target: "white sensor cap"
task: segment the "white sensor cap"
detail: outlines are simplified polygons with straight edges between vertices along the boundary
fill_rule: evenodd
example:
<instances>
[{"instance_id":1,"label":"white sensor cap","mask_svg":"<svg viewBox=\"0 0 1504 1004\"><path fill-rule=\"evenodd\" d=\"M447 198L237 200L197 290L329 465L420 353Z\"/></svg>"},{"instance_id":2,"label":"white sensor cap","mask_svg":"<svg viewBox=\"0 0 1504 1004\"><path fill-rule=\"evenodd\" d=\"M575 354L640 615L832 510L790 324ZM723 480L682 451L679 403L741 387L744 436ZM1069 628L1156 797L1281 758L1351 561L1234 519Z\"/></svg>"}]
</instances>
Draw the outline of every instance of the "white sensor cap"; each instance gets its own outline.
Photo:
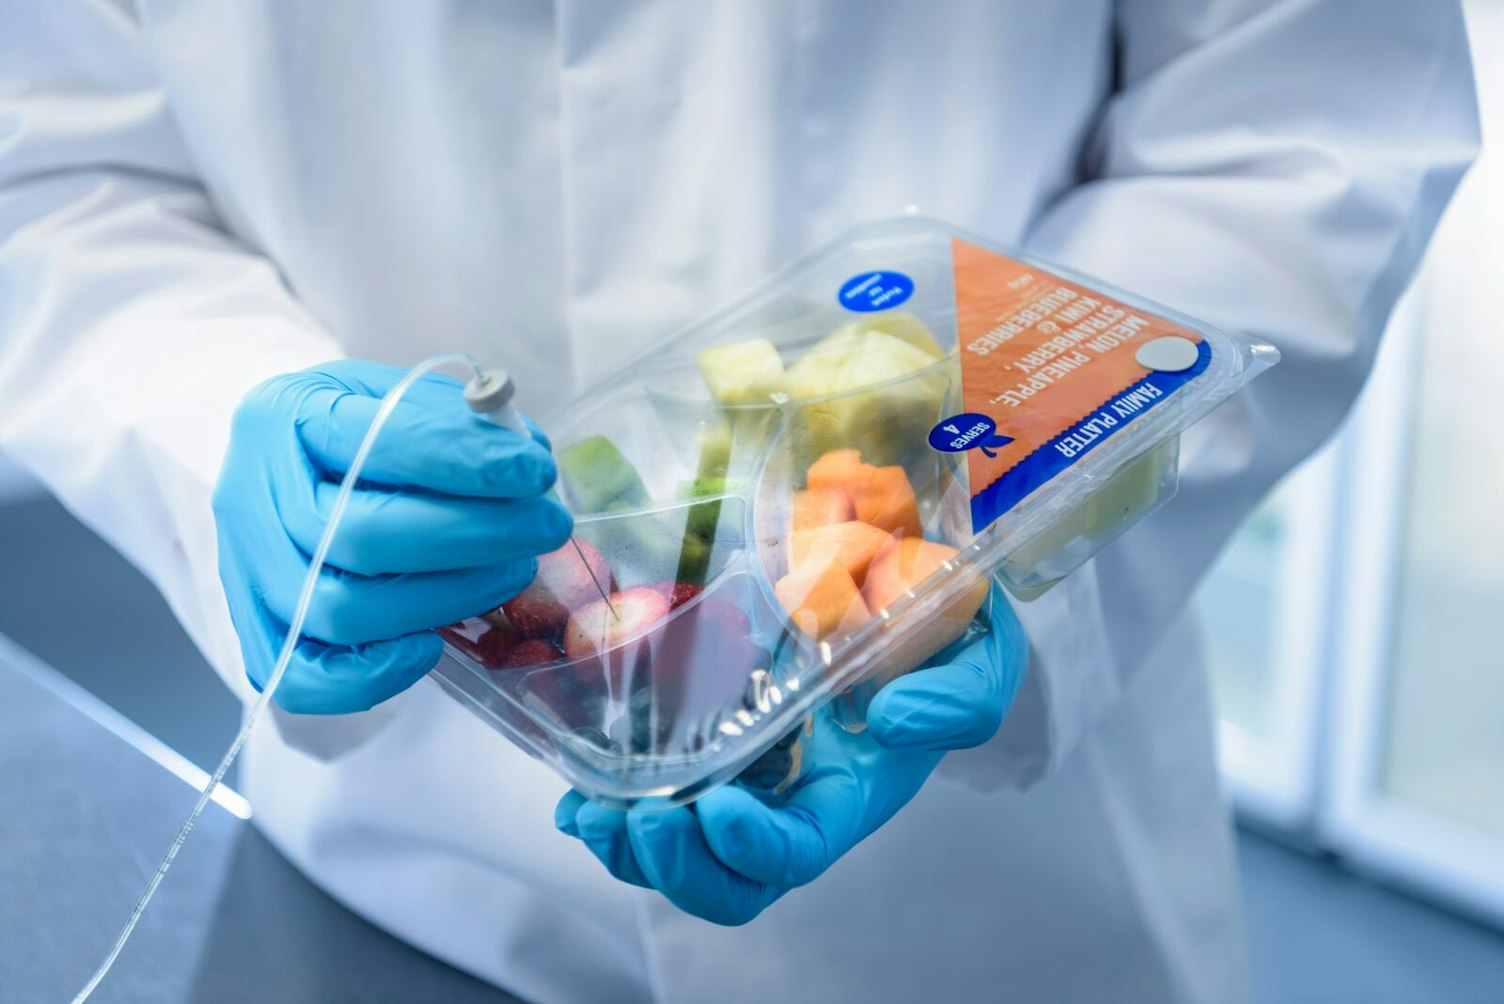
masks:
<instances>
[{"instance_id":1,"label":"white sensor cap","mask_svg":"<svg viewBox=\"0 0 1504 1004\"><path fill-rule=\"evenodd\" d=\"M463 396L469 408L476 413L487 414L505 407L509 404L515 392L514 384L507 371L496 369L483 371L471 379L464 389Z\"/></svg>"}]
</instances>

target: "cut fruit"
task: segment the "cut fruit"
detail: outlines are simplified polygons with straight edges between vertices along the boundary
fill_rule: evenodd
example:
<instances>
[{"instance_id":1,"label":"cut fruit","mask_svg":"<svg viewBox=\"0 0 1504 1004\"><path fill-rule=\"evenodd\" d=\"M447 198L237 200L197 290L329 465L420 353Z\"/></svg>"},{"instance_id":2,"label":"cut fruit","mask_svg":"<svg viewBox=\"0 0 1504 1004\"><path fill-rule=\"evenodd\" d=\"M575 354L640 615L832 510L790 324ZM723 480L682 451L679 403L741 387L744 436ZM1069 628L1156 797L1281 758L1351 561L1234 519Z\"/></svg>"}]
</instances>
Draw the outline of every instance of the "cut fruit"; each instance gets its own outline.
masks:
<instances>
[{"instance_id":1,"label":"cut fruit","mask_svg":"<svg viewBox=\"0 0 1504 1004\"><path fill-rule=\"evenodd\" d=\"M958 553L954 547L917 537L894 538L873 560L869 567L863 593L869 606L874 612L887 609L940 569Z\"/></svg>"},{"instance_id":2,"label":"cut fruit","mask_svg":"<svg viewBox=\"0 0 1504 1004\"><path fill-rule=\"evenodd\" d=\"M808 469L806 483L809 489L820 491L836 491L851 499L858 487L865 483L869 474L874 468L864 462L858 449L833 449L820 456Z\"/></svg>"},{"instance_id":3,"label":"cut fruit","mask_svg":"<svg viewBox=\"0 0 1504 1004\"><path fill-rule=\"evenodd\" d=\"M678 608L703 592L703 586L695 583L664 581L647 585L641 588L653 589L660 592L670 600L670 610Z\"/></svg>"},{"instance_id":4,"label":"cut fruit","mask_svg":"<svg viewBox=\"0 0 1504 1004\"><path fill-rule=\"evenodd\" d=\"M800 742L805 729L802 723L788 733L767 751L738 775L737 781L744 785L780 794L786 784L797 778L802 759L802 749Z\"/></svg>"},{"instance_id":5,"label":"cut fruit","mask_svg":"<svg viewBox=\"0 0 1504 1004\"><path fill-rule=\"evenodd\" d=\"M616 592L610 595L610 604L601 598L580 607L569 618L564 633L564 649L568 656L579 657L606 650L619 643L646 630L669 613L671 608L671 595L659 587L643 586Z\"/></svg>"},{"instance_id":6,"label":"cut fruit","mask_svg":"<svg viewBox=\"0 0 1504 1004\"><path fill-rule=\"evenodd\" d=\"M863 582L873 559L892 539L888 533L865 522L848 521L841 523L792 532L790 539L790 566L794 569L804 569L814 566L836 565L844 570L859 585Z\"/></svg>"},{"instance_id":7,"label":"cut fruit","mask_svg":"<svg viewBox=\"0 0 1504 1004\"><path fill-rule=\"evenodd\" d=\"M670 609L676 609L688 602L702 592L704 587L698 584L683 582L677 582L670 585Z\"/></svg>"},{"instance_id":8,"label":"cut fruit","mask_svg":"<svg viewBox=\"0 0 1504 1004\"><path fill-rule=\"evenodd\" d=\"M946 355L927 326L915 315L908 312L897 311L889 313L877 314L863 320L849 323L840 327L812 347L811 351L823 349L839 349L850 339L868 332L877 333L893 338L923 353L932 361L940 360Z\"/></svg>"},{"instance_id":9,"label":"cut fruit","mask_svg":"<svg viewBox=\"0 0 1504 1004\"><path fill-rule=\"evenodd\" d=\"M1172 440L1137 457L1109 480L1086 503L1086 534L1094 540L1106 540L1140 519L1155 507L1163 493L1162 483L1167 472L1175 466L1178 458L1177 443Z\"/></svg>"},{"instance_id":10,"label":"cut fruit","mask_svg":"<svg viewBox=\"0 0 1504 1004\"><path fill-rule=\"evenodd\" d=\"M497 668L502 666L521 640L516 632L505 626L487 626L474 638L470 637L470 630L465 623L440 629L441 636L486 668Z\"/></svg>"},{"instance_id":11,"label":"cut fruit","mask_svg":"<svg viewBox=\"0 0 1504 1004\"><path fill-rule=\"evenodd\" d=\"M793 493L791 505L791 530L795 532L846 522L853 518L854 512L850 497L846 492L832 488L812 488Z\"/></svg>"},{"instance_id":12,"label":"cut fruit","mask_svg":"<svg viewBox=\"0 0 1504 1004\"><path fill-rule=\"evenodd\" d=\"M480 615L481 619L497 627L508 629L514 628L502 609L499 607Z\"/></svg>"},{"instance_id":13,"label":"cut fruit","mask_svg":"<svg viewBox=\"0 0 1504 1004\"><path fill-rule=\"evenodd\" d=\"M865 481L858 485L852 497L856 518L890 533L913 537L922 537L917 498L903 467L889 466L870 470Z\"/></svg>"},{"instance_id":14,"label":"cut fruit","mask_svg":"<svg viewBox=\"0 0 1504 1004\"><path fill-rule=\"evenodd\" d=\"M767 404L774 394L786 394L787 380L782 359L776 347L766 338L755 338L710 348L703 351L696 357L699 369L712 394L719 403L729 405Z\"/></svg>"},{"instance_id":15,"label":"cut fruit","mask_svg":"<svg viewBox=\"0 0 1504 1004\"><path fill-rule=\"evenodd\" d=\"M712 499L691 506L686 522L686 533L709 539L715 538L720 515L721 501L712 497L722 495L741 486L741 482L732 482L723 476L706 476L680 484L677 495L681 499Z\"/></svg>"},{"instance_id":16,"label":"cut fruit","mask_svg":"<svg viewBox=\"0 0 1504 1004\"><path fill-rule=\"evenodd\" d=\"M723 500L718 497L743 486L743 479L731 479L722 474L706 474L702 473L691 482L681 482L676 495L681 499L707 499L690 507L685 519L684 532L675 578L682 582L702 583L706 580L715 544L721 535Z\"/></svg>"},{"instance_id":17,"label":"cut fruit","mask_svg":"<svg viewBox=\"0 0 1504 1004\"><path fill-rule=\"evenodd\" d=\"M713 596L649 629L647 633L611 651L585 660L583 665L597 665L596 679L609 680L616 693L630 693L624 715L606 726L606 733L633 753L668 752L671 747L688 739L687 733L708 717L723 711L740 694L754 668L768 665L767 653L750 639L751 625L744 611Z\"/></svg>"},{"instance_id":18,"label":"cut fruit","mask_svg":"<svg viewBox=\"0 0 1504 1004\"><path fill-rule=\"evenodd\" d=\"M522 593L503 604L502 609L519 634L527 638L557 638L564 629L572 610L600 597L597 585L609 591L613 587L611 568L599 551L587 542L576 538L573 542L538 558L538 571L533 581ZM588 565L581 561L581 553Z\"/></svg>"},{"instance_id":19,"label":"cut fruit","mask_svg":"<svg viewBox=\"0 0 1504 1004\"><path fill-rule=\"evenodd\" d=\"M988 594L988 581L969 567L954 567L944 574L966 578L967 588L943 609L923 622L895 628L895 639L884 648L882 658L865 677L879 688L898 676L920 665L960 637L967 630ZM943 568L958 554L956 548L918 538L897 538L872 561L863 588L864 599L874 613L890 608Z\"/></svg>"},{"instance_id":20,"label":"cut fruit","mask_svg":"<svg viewBox=\"0 0 1504 1004\"><path fill-rule=\"evenodd\" d=\"M918 373L937 362L931 355L894 336L876 330L847 326L813 346L788 371L789 390L796 400L820 399L801 407L795 415L795 449L805 457L841 446L857 446L871 460L890 464L909 452L903 436L917 436L918 443L937 418L948 381L944 375Z\"/></svg>"},{"instance_id":21,"label":"cut fruit","mask_svg":"<svg viewBox=\"0 0 1504 1004\"><path fill-rule=\"evenodd\" d=\"M572 511L577 515L587 515L617 510L643 507L649 504L651 498L636 470L611 441L603 436L593 436L570 445L557 453L557 462L561 484Z\"/></svg>"},{"instance_id":22,"label":"cut fruit","mask_svg":"<svg viewBox=\"0 0 1504 1004\"><path fill-rule=\"evenodd\" d=\"M857 322L864 328L881 332L896 338L925 353L935 360L942 358L945 354L926 325L914 314L904 311L895 311L876 315L864 322Z\"/></svg>"},{"instance_id":23,"label":"cut fruit","mask_svg":"<svg viewBox=\"0 0 1504 1004\"><path fill-rule=\"evenodd\" d=\"M805 496L811 492L842 494L849 500L854 517L887 532L917 537L922 534L916 495L905 470L900 466L875 467L864 462L859 451L852 449L836 449L823 454L809 468L806 480L808 487ZM795 529L806 528L796 523Z\"/></svg>"},{"instance_id":24,"label":"cut fruit","mask_svg":"<svg viewBox=\"0 0 1504 1004\"><path fill-rule=\"evenodd\" d=\"M628 748L628 736L613 733L616 728L645 725L648 718L656 718L656 725L676 729L678 739L685 739L685 731L738 700L754 668L770 666L770 655L757 643L749 613L754 601L770 602L748 575L717 586L716 595L701 595L694 587L666 581L617 592L611 598L622 618L617 622L599 601L593 610L581 610L571 622L567 663L549 667L527 681L529 696L541 702L559 728L597 728ZM635 720L618 724L624 699L636 702L624 717ZM685 604L670 614L671 606L681 601Z\"/></svg>"},{"instance_id":25,"label":"cut fruit","mask_svg":"<svg viewBox=\"0 0 1504 1004\"><path fill-rule=\"evenodd\" d=\"M889 334L849 324L814 345L788 371L788 388L793 397L804 399L844 393L891 380L924 368L935 361L935 357Z\"/></svg>"},{"instance_id":26,"label":"cut fruit","mask_svg":"<svg viewBox=\"0 0 1504 1004\"><path fill-rule=\"evenodd\" d=\"M695 447L698 457L697 471L700 477L724 476L729 473L734 443L733 430L728 422L719 419L701 427L695 438Z\"/></svg>"},{"instance_id":27,"label":"cut fruit","mask_svg":"<svg viewBox=\"0 0 1504 1004\"><path fill-rule=\"evenodd\" d=\"M646 513L609 520L585 521L578 524L577 535L591 540L605 552L610 554L618 586L639 586L665 581L701 581L714 571L717 543L695 534L685 532L686 510ZM734 547L729 541L721 550L729 551Z\"/></svg>"},{"instance_id":28,"label":"cut fruit","mask_svg":"<svg viewBox=\"0 0 1504 1004\"><path fill-rule=\"evenodd\" d=\"M851 575L838 565L810 566L794 569L775 584L775 593L796 626L819 641L836 634L846 634L860 626L870 617L861 593Z\"/></svg>"},{"instance_id":29,"label":"cut fruit","mask_svg":"<svg viewBox=\"0 0 1504 1004\"><path fill-rule=\"evenodd\" d=\"M690 533L683 538L679 555L679 560L674 572L676 580L687 583L702 584L711 577L710 568L715 548L714 541Z\"/></svg>"},{"instance_id":30,"label":"cut fruit","mask_svg":"<svg viewBox=\"0 0 1504 1004\"><path fill-rule=\"evenodd\" d=\"M563 654L553 642L535 638L526 640L518 644L500 661L500 669L516 669L548 664L562 658Z\"/></svg>"}]
</instances>

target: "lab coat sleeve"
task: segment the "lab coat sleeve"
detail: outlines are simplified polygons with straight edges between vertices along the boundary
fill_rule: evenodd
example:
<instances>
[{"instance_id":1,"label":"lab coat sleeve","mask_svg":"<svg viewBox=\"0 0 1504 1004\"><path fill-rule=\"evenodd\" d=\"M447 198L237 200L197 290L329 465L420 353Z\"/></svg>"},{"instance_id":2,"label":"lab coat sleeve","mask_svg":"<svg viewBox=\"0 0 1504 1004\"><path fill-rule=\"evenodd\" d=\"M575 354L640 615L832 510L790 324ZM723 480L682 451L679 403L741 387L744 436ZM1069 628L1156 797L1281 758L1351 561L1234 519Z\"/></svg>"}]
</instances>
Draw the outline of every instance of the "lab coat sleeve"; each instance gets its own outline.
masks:
<instances>
[{"instance_id":1,"label":"lab coat sleeve","mask_svg":"<svg viewBox=\"0 0 1504 1004\"><path fill-rule=\"evenodd\" d=\"M0 448L36 474L78 517L112 543L156 584L198 646L238 695L250 694L218 576L210 495L227 444L230 416L245 391L271 375L339 357L341 349L289 292L266 257L228 234L194 171L135 22L119 5L101 0L49 0L9 6L0 35Z\"/></svg>"},{"instance_id":2,"label":"lab coat sleeve","mask_svg":"<svg viewBox=\"0 0 1504 1004\"><path fill-rule=\"evenodd\" d=\"M1028 249L1226 328L1245 331L1276 344L1283 360L1183 438L1179 496L1042 599L1018 608L1032 639L1029 677L999 735L986 746L947 757L941 775L978 789L1027 786L1046 776L1105 715L1188 601L1222 544L1276 481L1336 430L1370 369L1383 327L1478 143L1477 116L1462 13L1455 2L1407 0L1381 4L1319 0L1262 3L1219 0L1126 0L1118 10L1118 86L1085 146L1082 183L1062 193L1030 230Z\"/></svg>"}]
</instances>

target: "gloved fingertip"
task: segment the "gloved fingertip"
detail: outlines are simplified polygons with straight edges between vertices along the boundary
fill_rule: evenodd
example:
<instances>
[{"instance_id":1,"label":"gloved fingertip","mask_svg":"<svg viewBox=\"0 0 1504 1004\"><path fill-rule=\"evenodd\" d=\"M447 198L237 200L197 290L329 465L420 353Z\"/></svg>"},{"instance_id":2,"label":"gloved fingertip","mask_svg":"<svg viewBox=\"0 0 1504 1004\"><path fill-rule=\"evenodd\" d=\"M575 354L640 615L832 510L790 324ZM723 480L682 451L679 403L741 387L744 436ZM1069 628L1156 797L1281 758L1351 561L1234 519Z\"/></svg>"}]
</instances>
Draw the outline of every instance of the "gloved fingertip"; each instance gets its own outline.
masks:
<instances>
[{"instance_id":1,"label":"gloved fingertip","mask_svg":"<svg viewBox=\"0 0 1504 1004\"><path fill-rule=\"evenodd\" d=\"M407 648L402 657L410 661L413 666L424 667L424 672L433 668L442 656L444 649L444 641L436 631L429 630L413 633L400 639Z\"/></svg>"},{"instance_id":2,"label":"gloved fingertip","mask_svg":"<svg viewBox=\"0 0 1504 1004\"><path fill-rule=\"evenodd\" d=\"M552 451L552 446L551 440L535 420L529 417L523 415L523 421L530 434L535 441L546 449Z\"/></svg>"},{"instance_id":3,"label":"gloved fingertip","mask_svg":"<svg viewBox=\"0 0 1504 1004\"><path fill-rule=\"evenodd\" d=\"M583 800L575 815L575 824L578 836L588 842L601 842L608 841L623 828L626 815L618 810L608 808L587 800Z\"/></svg>"},{"instance_id":4,"label":"gloved fingertip","mask_svg":"<svg viewBox=\"0 0 1504 1004\"><path fill-rule=\"evenodd\" d=\"M573 535L575 525L573 515L561 503L550 497L545 497L551 522L544 530L543 536L548 540L557 540L557 548L565 545Z\"/></svg>"},{"instance_id":5,"label":"gloved fingertip","mask_svg":"<svg viewBox=\"0 0 1504 1004\"><path fill-rule=\"evenodd\" d=\"M577 823L577 817L580 810L588 801L576 790L570 789L560 800L556 806L554 816L556 829L568 836L579 839L580 835Z\"/></svg>"},{"instance_id":6,"label":"gloved fingertip","mask_svg":"<svg viewBox=\"0 0 1504 1004\"><path fill-rule=\"evenodd\" d=\"M1001 723L1005 707L994 693L972 686L978 675L973 667L960 665L932 667L894 682L877 694L869 706L867 721L874 740L886 748L935 751L970 748L986 742L995 734Z\"/></svg>"},{"instance_id":7,"label":"gloved fingertip","mask_svg":"<svg viewBox=\"0 0 1504 1004\"><path fill-rule=\"evenodd\" d=\"M579 837L593 856L617 879L637 886L652 887L639 862L628 831L628 814L583 799L575 818Z\"/></svg>"},{"instance_id":8,"label":"gloved fingertip","mask_svg":"<svg viewBox=\"0 0 1504 1004\"><path fill-rule=\"evenodd\" d=\"M635 858L651 885L665 892L684 887L691 872L698 871L708 858L702 846L697 849L699 825L697 817L682 805L674 808L635 809L626 814L626 827Z\"/></svg>"},{"instance_id":9,"label":"gloved fingertip","mask_svg":"<svg viewBox=\"0 0 1504 1004\"><path fill-rule=\"evenodd\" d=\"M552 454L547 451L547 447L542 447L535 462L534 477L540 494L549 490L556 482L558 478L558 470L557 463Z\"/></svg>"},{"instance_id":10,"label":"gloved fingertip","mask_svg":"<svg viewBox=\"0 0 1504 1004\"><path fill-rule=\"evenodd\" d=\"M634 811L626 814L626 823L628 831L634 838L652 838L671 832L675 822L670 815L677 810L652 810L650 811Z\"/></svg>"},{"instance_id":11,"label":"gloved fingertip","mask_svg":"<svg viewBox=\"0 0 1504 1004\"><path fill-rule=\"evenodd\" d=\"M556 460L550 451L530 437L505 429L495 429L494 436L481 440L479 459L471 464L470 475L484 494L515 498L540 495L548 491L557 481L558 471Z\"/></svg>"},{"instance_id":12,"label":"gloved fingertip","mask_svg":"<svg viewBox=\"0 0 1504 1004\"><path fill-rule=\"evenodd\" d=\"M394 639L356 646L355 650L361 658L369 659L376 668L369 681L372 706L397 695L414 685L436 666L443 654L444 640L434 631L420 631Z\"/></svg>"},{"instance_id":13,"label":"gloved fingertip","mask_svg":"<svg viewBox=\"0 0 1504 1004\"><path fill-rule=\"evenodd\" d=\"M767 807L752 794L734 785L726 785L704 796L697 803L699 816L707 842L715 856L730 868L740 871L752 858L761 843L765 824L761 817Z\"/></svg>"},{"instance_id":14,"label":"gloved fingertip","mask_svg":"<svg viewBox=\"0 0 1504 1004\"><path fill-rule=\"evenodd\" d=\"M495 566L499 578L498 591L510 594L498 601L497 605L524 591L537 577L539 565L538 560L532 556ZM569 539L565 536L564 543Z\"/></svg>"},{"instance_id":15,"label":"gloved fingertip","mask_svg":"<svg viewBox=\"0 0 1504 1004\"><path fill-rule=\"evenodd\" d=\"M808 884L828 868L831 850L829 839L817 816L801 809L772 807L745 790L730 784L698 801L704 834L711 851L722 863L745 878L770 887L787 888Z\"/></svg>"},{"instance_id":16,"label":"gloved fingertip","mask_svg":"<svg viewBox=\"0 0 1504 1004\"><path fill-rule=\"evenodd\" d=\"M916 731L911 725L912 719L923 714L908 694L897 690L896 682L878 692L869 704L866 721L870 734L881 745L888 748L905 748L912 742Z\"/></svg>"}]
</instances>

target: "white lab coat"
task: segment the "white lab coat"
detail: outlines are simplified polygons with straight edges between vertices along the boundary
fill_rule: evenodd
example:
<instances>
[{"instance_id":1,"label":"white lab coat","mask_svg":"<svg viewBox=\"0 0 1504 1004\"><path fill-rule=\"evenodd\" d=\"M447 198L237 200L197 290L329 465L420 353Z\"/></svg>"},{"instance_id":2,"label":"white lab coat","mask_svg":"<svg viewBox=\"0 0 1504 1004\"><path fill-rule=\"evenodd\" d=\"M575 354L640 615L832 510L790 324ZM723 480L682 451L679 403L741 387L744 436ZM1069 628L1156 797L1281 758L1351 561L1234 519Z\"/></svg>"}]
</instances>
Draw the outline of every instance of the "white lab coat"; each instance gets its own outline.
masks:
<instances>
[{"instance_id":1,"label":"white lab coat","mask_svg":"<svg viewBox=\"0 0 1504 1004\"><path fill-rule=\"evenodd\" d=\"M1279 345L1285 361L1186 440L1180 497L1046 597L1021 610L1035 653L1029 680L997 739L949 759L911 806L823 877L737 930L683 916L655 894L617 883L550 819L564 785L426 682L364 717L265 722L246 753L244 783L263 829L316 882L370 920L459 966L536 1001L1238 1000L1247 992L1230 839L1215 770L1207 687L1193 627L1179 615L1222 541L1275 480L1335 428L1368 369L1383 322L1476 145L1476 125L1462 21L1455 3L1204 0L672 2L430 0L10 0L0 30L0 444L150 575L225 680L246 693L216 568L210 496L237 398L264 377L346 354L405 364L438 350L463 348L516 373L524 405L537 414L843 227L913 206Z\"/></svg>"}]
</instances>

